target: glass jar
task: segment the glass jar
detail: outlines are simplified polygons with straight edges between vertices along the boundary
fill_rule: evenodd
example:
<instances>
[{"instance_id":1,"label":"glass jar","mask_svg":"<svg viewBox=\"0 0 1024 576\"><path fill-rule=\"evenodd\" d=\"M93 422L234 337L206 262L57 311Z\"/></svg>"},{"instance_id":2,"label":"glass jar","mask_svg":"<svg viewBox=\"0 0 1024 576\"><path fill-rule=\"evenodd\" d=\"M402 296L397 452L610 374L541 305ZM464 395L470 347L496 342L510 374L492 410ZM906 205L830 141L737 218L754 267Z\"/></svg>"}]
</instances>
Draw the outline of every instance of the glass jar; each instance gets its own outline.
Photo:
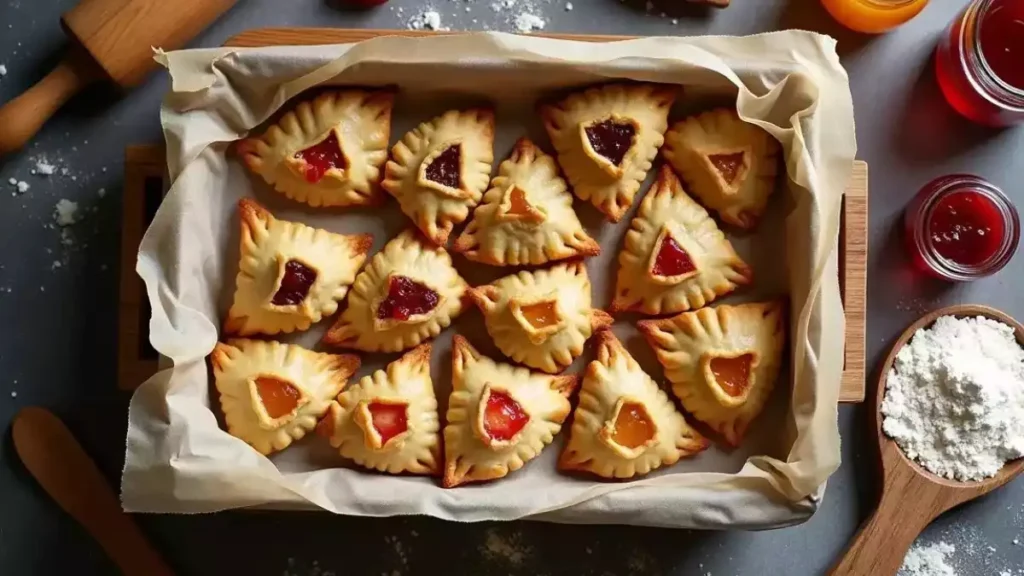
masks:
<instances>
[{"instance_id":1,"label":"glass jar","mask_svg":"<svg viewBox=\"0 0 1024 576\"><path fill-rule=\"evenodd\" d=\"M929 0L821 0L823 5L832 16L844 26L852 30L865 33L881 33L892 29L910 20L924 9Z\"/></svg>"},{"instance_id":2,"label":"glass jar","mask_svg":"<svg viewBox=\"0 0 1024 576\"><path fill-rule=\"evenodd\" d=\"M910 257L917 268L938 278L954 281L968 281L987 276L999 271L1011 260L1019 241L1019 221L1016 208L1001 190L985 180L973 175L955 174L937 178L923 187L907 207L904 216L905 236Z\"/></svg>"},{"instance_id":3,"label":"glass jar","mask_svg":"<svg viewBox=\"0 0 1024 576\"><path fill-rule=\"evenodd\" d=\"M936 68L938 84L951 106L964 116L978 123L994 126L1006 126L1024 121L1024 0L974 0L963 11L945 33L936 50Z\"/></svg>"}]
</instances>

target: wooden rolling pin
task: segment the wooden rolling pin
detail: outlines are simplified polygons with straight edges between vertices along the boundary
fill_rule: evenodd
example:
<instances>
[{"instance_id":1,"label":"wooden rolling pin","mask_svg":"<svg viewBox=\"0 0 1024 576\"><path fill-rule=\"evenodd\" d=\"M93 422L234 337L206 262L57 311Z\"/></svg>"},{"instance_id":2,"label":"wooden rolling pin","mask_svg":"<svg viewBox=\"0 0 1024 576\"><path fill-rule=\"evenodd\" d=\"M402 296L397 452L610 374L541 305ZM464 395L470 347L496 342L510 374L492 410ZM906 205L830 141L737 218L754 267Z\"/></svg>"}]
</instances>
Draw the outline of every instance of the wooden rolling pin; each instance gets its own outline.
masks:
<instances>
[{"instance_id":1,"label":"wooden rolling pin","mask_svg":"<svg viewBox=\"0 0 1024 576\"><path fill-rule=\"evenodd\" d=\"M94 81L108 80L125 89L138 85L154 67L152 48L157 47L169 50L180 48L234 4L236 0L83 0L79 5L62 16L62 25L72 42L63 60L45 77L25 93L0 108L0 156L14 151L28 142L52 114L72 96Z\"/></svg>"}]
</instances>

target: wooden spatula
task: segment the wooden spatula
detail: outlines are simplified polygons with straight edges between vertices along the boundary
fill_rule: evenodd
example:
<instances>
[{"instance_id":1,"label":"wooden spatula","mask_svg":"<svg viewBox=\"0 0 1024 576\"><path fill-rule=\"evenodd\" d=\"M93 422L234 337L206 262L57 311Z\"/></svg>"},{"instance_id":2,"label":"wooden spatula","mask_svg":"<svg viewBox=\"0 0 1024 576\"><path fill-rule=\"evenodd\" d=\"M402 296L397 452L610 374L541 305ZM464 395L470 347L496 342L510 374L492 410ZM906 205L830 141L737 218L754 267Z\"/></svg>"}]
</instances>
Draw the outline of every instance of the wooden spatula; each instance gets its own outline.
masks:
<instances>
[{"instance_id":1,"label":"wooden spatula","mask_svg":"<svg viewBox=\"0 0 1024 576\"><path fill-rule=\"evenodd\" d=\"M65 57L50 73L24 94L0 108L0 156L22 147L33 136L51 115L76 93L94 81L106 79L125 89L138 84L154 66L152 48L157 47L169 50L180 48L231 6L237 0L84 0L62 17L62 25L72 42Z\"/></svg>"},{"instance_id":2,"label":"wooden spatula","mask_svg":"<svg viewBox=\"0 0 1024 576\"><path fill-rule=\"evenodd\" d=\"M985 494L1007 483L1024 470L1024 458L1007 463L996 476L979 482L956 482L934 475L906 457L896 443L882 432L880 411L885 389L886 378L900 350L917 330L929 326L941 316L971 317L982 316L1002 322L1014 328L1018 342L1024 346L1024 326L1000 311L980 305L958 305L941 309L926 315L908 327L894 345L883 365L874 392L873 429L880 449L882 481L881 496L878 507L861 528L843 557L830 573L834 576L891 576L897 573L910 546L927 525L939 515L956 506Z\"/></svg>"},{"instance_id":3,"label":"wooden spatula","mask_svg":"<svg viewBox=\"0 0 1024 576\"><path fill-rule=\"evenodd\" d=\"M92 535L126 576L169 576L173 574L149 543L129 516L122 511L119 501L93 462L63 423L52 413L42 408L30 407L22 410L15 416L12 434L16 451L26 467L54 500Z\"/></svg>"}]
</instances>

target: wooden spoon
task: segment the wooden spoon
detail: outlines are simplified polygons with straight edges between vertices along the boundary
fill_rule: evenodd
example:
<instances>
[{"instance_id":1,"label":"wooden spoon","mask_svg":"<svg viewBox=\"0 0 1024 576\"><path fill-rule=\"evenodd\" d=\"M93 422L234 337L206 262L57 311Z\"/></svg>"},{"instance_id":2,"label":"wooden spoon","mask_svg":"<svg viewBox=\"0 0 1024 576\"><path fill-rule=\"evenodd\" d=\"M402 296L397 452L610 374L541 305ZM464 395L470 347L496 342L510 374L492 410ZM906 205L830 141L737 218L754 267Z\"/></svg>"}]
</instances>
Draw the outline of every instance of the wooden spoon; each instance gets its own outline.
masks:
<instances>
[{"instance_id":1,"label":"wooden spoon","mask_svg":"<svg viewBox=\"0 0 1024 576\"><path fill-rule=\"evenodd\" d=\"M834 575L883 576L896 574L913 542L932 520L949 509L985 494L1007 483L1024 470L1024 458L1009 462L993 477L977 482L958 482L939 477L907 458L897 444L882 431L881 408L887 377L900 350L918 330L929 326L942 316L970 317L981 316L1002 322L1014 328L1017 340L1024 347L1024 326L1006 314L989 307L977 305L957 305L940 309L926 315L907 328L894 345L881 368L877 384L874 388L875 401L872 413L873 425L880 451L882 480L880 504L860 529L843 557L830 573Z\"/></svg>"},{"instance_id":2,"label":"wooden spoon","mask_svg":"<svg viewBox=\"0 0 1024 576\"><path fill-rule=\"evenodd\" d=\"M61 421L49 411L38 407L29 407L19 411L14 420L12 434L16 450L25 466L55 501L91 534L126 576L173 576L172 572L148 542L131 518L123 512L119 501L92 460Z\"/></svg>"}]
</instances>

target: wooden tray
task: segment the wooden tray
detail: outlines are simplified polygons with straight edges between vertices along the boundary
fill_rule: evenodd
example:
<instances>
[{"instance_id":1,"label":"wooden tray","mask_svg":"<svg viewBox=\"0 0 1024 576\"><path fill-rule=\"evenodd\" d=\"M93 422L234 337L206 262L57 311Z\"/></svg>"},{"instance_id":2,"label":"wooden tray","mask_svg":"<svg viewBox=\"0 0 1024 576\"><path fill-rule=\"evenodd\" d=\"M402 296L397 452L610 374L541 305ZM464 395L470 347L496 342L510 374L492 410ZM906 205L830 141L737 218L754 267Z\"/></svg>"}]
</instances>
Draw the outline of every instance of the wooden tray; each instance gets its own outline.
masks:
<instances>
[{"instance_id":1,"label":"wooden tray","mask_svg":"<svg viewBox=\"0 0 1024 576\"><path fill-rule=\"evenodd\" d=\"M157 355L149 345L145 328L150 315L141 281L135 273L136 253L143 233L163 191L167 188L164 182L164 152L161 146L131 146L126 152L122 245L119 363L119 386L124 389L134 389L156 370ZM840 240L840 281L846 317L845 360L840 393L840 402L862 402L865 397L865 376L866 280L868 213L868 168L866 162L856 161L845 195ZM387 35L415 37L458 33L450 32L317 28L266 28L247 31L228 39L224 46L239 47L257 47L283 45L318 45L356 42ZM595 42L624 40L630 37L599 35L543 34L548 37Z\"/></svg>"}]
</instances>

